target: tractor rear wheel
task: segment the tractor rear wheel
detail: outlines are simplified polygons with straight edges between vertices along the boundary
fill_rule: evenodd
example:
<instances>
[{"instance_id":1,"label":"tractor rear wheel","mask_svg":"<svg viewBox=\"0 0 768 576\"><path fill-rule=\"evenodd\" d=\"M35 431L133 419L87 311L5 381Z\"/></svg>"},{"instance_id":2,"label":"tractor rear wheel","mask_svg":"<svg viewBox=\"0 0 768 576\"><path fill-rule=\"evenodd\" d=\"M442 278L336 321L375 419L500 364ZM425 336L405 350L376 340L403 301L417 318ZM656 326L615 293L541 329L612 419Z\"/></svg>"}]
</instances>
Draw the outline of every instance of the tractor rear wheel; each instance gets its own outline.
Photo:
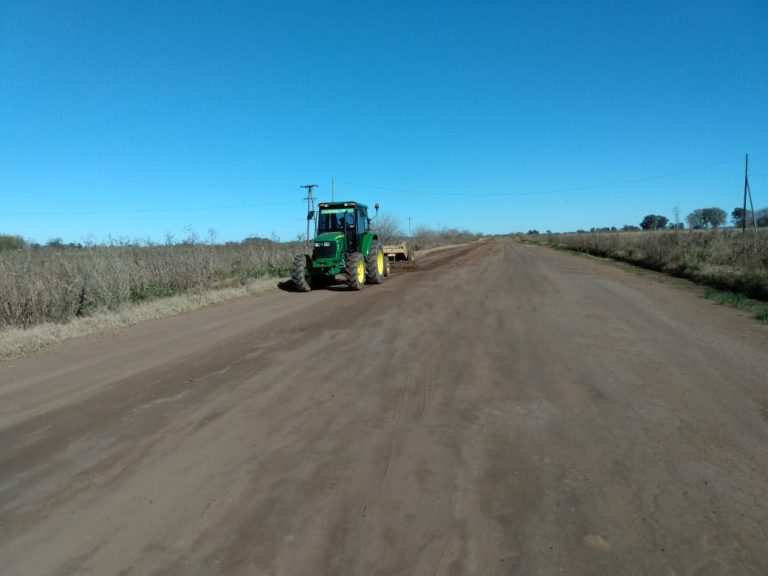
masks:
<instances>
[{"instance_id":1,"label":"tractor rear wheel","mask_svg":"<svg viewBox=\"0 0 768 576\"><path fill-rule=\"evenodd\" d=\"M366 280L372 284L378 284L382 283L386 272L386 259L380 244L372 242L366 262Z\"/></svg>"},{"instance_id":2,"label":"tractor rear wheel","mask_svg":"<svg viewBox=\"0 0 768 576\"><path fill-rule=\"evenodd\" d=\"M291 276L294 287L297 291L306 292L311 291L311 272L309 266L309 257L301 254L295 256L293 263Z\"/></svg>"},{"instance_id":3,"label":"tractor rear wheel","mask_svg":"<svg viewBox=\"0 0 768 576\"><path fill-rule=\"evenodd\" d=\"M362 290L365 283L366 276L365 269L365 262L363 256L358 252L354 252L347 255L346 260L346 266L345 270L347 278L347 284L350 289L359 291Z\"/></svg>"}]
</instances>

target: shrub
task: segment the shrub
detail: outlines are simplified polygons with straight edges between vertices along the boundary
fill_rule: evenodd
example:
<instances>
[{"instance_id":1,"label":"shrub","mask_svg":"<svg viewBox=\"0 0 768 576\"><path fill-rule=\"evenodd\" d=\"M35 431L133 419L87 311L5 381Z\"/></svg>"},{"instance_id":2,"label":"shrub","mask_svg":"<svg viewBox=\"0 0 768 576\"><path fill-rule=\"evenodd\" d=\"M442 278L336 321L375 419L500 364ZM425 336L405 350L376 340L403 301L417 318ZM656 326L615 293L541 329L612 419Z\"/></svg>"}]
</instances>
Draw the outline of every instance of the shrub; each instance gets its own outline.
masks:
<instances>
[{"instance_id":1,"label":"shrub","mask_svg":"<svg viewBox=\"0 0 768 576\"><path fill-rule=\"evenodd\" d=\"M0 250L8 250L21 249L26 247L26 243L22 237L17 235L10 235L0 234Z\"/></svg>"}]
</instances>

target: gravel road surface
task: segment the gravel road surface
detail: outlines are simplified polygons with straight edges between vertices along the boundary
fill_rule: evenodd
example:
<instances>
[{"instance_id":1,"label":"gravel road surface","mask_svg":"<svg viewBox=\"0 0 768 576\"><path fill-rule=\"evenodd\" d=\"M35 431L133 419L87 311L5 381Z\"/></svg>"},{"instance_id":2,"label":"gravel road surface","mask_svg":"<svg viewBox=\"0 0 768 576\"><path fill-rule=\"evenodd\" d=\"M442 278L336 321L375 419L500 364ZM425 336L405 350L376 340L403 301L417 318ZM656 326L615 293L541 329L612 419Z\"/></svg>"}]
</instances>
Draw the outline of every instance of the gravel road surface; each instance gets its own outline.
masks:
<instances>
[{"instance_id":1,"label":"gravel road surface","mask_svg":"<svg viewBox=\"0 0 768 576\"><path fill-rule=\"evenodd\" d=\"M739 312L713 304L689 292L603 262L500 239L434 253L359 294L334 289L301 294L276 291L70 343L0 369L0 573L4 575L453 575L768 575L768 328Z\"/></svg>"}]
</instances>

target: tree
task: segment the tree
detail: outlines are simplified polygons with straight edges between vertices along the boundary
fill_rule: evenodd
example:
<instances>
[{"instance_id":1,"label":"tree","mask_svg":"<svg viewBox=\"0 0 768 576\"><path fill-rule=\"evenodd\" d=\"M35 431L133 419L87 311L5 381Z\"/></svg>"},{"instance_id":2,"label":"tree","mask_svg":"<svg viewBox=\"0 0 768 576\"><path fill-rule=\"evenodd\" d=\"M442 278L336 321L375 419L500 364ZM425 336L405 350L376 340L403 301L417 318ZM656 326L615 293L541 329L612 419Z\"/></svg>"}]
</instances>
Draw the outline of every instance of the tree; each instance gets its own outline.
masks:
<instances>
[{"instance_id":1,"label":"tree","mask_svg":"<svg viewBox=\"0 0 768 576\"><path fill-rule=\"evenodd\" d=\"M626 232L633 231L638 231L641 229L637 226L631 225L629 225L628 224L623 226L621 230Z\"/></svg>"},{"instance_id":2,"label":"tree","mask_svg":"<svg viewBox=\"0 0 768 576\"><path fill-rule=\"evenodd\" d=\"M757 210L755 214L757 225L761 227L768 227L768 208L762 208L764 209Z\"/></svg>"},{"instance_id":3,"label":"tree","mask_svg":"<svg viewBox=\"0 0 768 576\"><path fill-rule=\"evenodd\" d=\"M644 230L658 230L663 229L667 226L668 220L665 216L658 215L654 214L650 214L645 216L643 220L640 224L640 227Z\"/></svg>"},{"instance_id":4,"label":"tree","mask_svg":"<svg viewBox=\"0 0 768 576\"><path fill-rule=\"evenodd\" d=\"M389 215L379 215L375 221L375 227L380 239L383 244L393 243L403 237L403 233L396 219Z\"/></svg>"},{"instance_id":5,"label":"tree","mask_svg":"<svg viewBox=\"0 0 768 576\"><path fill-rule=\"evenodd\" d=\"M16 235L12 235L0 234L0 250L11 249L19 249L23 248L27 245L24 239L20 236Z\"/></svg>"},{"instance_id":6,"label":"tree","mask_svg":"<svg viewBox=\"0 0 768 576\"><path fill-rule=\"evenodd\" d=\"M753 215L752 211L748 210L745 211L742 207L735 207L731 213L731 221L735 227L741 228L747 225L751 225L753 219Z\"/></svg>"},{"instance_id":7,"label":"tree","mask_svg":"<svg viewBox=\"0 0 768 576\"><path fill-rule=\"evenodd\" d=\"M718 228L726 222L727 218L727 213L720 208L712 207L711 208L697 209L690 213L686 218L687 221L690 227L694 229L701 229L710 228L714 229Z\"/></svg>"},{"instance_id":8,"label":"tree","mask_svg":"<svg viewBox=\"0 0 768 576\"><path fill-rule=\"evenodd\" d=\"M686 220L690 228L695 229L701 229L705 227L703 213L703 209L696 209L687 216Z\"/></svg>"},{"instance_id":9,"label":"tree","mask_svg":"<svg viewBox=\"0 0 768 576\"><path fill-rule=\"evenodd\" d=\"M710 227L714 229L718 228L727 222L727 213L720 208L713 207L703 209L705 223Z\"/></svg>"}]
</instances>

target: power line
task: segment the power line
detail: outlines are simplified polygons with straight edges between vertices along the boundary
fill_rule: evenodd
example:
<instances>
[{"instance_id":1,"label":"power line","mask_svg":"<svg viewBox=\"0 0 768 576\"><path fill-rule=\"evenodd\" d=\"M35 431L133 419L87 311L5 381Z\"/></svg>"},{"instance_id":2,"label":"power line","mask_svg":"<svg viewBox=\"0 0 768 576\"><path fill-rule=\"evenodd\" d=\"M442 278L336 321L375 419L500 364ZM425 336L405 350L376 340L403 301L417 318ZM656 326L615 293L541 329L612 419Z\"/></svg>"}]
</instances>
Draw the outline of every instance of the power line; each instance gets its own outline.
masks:
<instances>
[{"instance_id":1,"label":"power line","mask_svg":"<svg viewBox=\"0 0 768 576\"><path fill-rule=\"evenodd\" d=\"M428 196L453 197L473 197L477 198L490 197L504 197L527 196L543 195L582 191L620 186L645 182L703 170L716 166L733 163L741 158L717 162L693 168L689 168L673 172L629 180L584 186L538 191L511 192L497 193L466 193L432 192L369 185L340 180L336 181L350 185L368 189Z\"/></svg>"},{"instance_id":2,"label":"power line","mask_svg":"<svg viewBox=\"0 0 768 576\"><path fill-rule=\"evenodd\" d=\"M582 191L613 187L645 182L703 170L717 166L743 160L739 158L731 160L726 160L692 168L640 178L609 183L549 190L494 193L464 193L434 192L370 185L335 179L333 189L337 182L368 189L403 193L426 196L451 197L507 197L543 195ZM181 212L229 210L290 205L294 204L298 201L287 201L283 202L257 203L194 207L146 208L106 210L35 211L23 212L0 212L0 216L61 216L129 214ZM761 174L751 174L755 176L764 176Z\"/></svg>"},{"instance_id":3,"label":"power line","mask_svg":"<svg viewBox=\"0 0 768 576\"><path fill-rule=\"evenodd\" d=\"M173 212L227 210L260 207L280 206L285 205L294 204L298 201L288 201L284 202L260 203L198 207L153 208L124 209L97 211L61 211L39 212L22 212L0 213L0 216L50 216L73 215L103 215L118 214L141 213L156 213Z\"/></svg>"}]
</instances>

